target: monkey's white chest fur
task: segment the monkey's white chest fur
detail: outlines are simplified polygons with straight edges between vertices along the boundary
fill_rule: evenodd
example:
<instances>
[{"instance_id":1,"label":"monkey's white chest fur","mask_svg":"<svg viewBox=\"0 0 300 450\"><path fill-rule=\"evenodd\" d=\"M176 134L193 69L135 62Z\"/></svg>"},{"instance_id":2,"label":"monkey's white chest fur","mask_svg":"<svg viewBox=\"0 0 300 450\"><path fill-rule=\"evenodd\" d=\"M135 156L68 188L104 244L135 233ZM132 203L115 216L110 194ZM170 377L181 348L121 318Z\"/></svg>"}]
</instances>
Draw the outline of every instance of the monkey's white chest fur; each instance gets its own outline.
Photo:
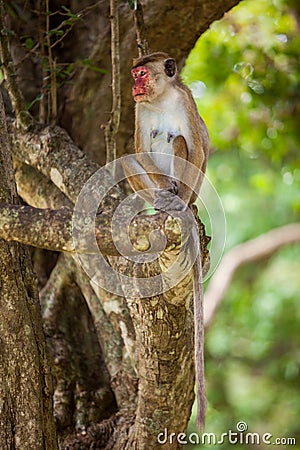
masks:
<instances>
[{"instance_id":1,"label":"monkey's white chest fur","mask_svg":"<svg viewBox=\"0 0 300 450\"><path fill-rule=\"evenodd\" d=\"M139 118L142 125L140 129L141 149L153 153L160 153L173 155L173 142L175 137L181 135L185 137L187 128L186 123L186 115L181 103L176 92L171 92L162 101L149 104L145 103L137 105ZM170 159L159 158L159 155L151 154L156 165L165 173L173 175L173 165Z\"/></svg>"}]
</instances>

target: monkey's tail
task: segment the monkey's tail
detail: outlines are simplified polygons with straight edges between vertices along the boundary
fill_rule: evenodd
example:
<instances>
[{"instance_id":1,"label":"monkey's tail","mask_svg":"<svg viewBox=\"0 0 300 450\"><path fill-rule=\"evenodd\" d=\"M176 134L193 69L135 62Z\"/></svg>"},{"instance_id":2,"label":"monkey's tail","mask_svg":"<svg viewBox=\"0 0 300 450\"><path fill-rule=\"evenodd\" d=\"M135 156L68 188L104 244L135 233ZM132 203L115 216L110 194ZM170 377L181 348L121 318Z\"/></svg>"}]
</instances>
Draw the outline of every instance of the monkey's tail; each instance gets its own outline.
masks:
<instances>
[{"instance_id":1,"label":"monkey's tail","mask_svg":"<svg viewBox=\"0 0 300 450\"><path fill-rule=\"evenodd\" d=\"M206 407L206 391L204 367L204 318L203 299L202 276L201 247L197 227L194 226L192 234L194 250L196 255L195 263L193 268L194 274L193 286L194 304L195 344L195 373L197 406L196 425L200 430L204 430L205 425Z\"/></svg>"}]
</instances>

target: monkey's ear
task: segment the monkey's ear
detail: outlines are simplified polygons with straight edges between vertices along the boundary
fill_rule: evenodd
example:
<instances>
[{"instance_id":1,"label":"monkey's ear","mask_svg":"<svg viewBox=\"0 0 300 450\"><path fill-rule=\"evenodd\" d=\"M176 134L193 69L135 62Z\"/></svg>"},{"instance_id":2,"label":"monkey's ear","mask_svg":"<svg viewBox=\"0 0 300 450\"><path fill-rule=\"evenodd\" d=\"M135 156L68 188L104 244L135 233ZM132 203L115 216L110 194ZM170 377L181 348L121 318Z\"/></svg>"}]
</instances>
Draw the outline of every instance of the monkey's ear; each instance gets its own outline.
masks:
<instances>
[{"instance_id":1,"label":"monkey's ear","mask_svg":"<svg viewBox=\"0 0 300 450\"><path fill-rule=\"evenodd\" d=\"M175 75L176 71L176 63L174 59L170 58L166 60L165 60L164 64L165 72L168 77L173 77Z\"/></svg>"}]
</instances>

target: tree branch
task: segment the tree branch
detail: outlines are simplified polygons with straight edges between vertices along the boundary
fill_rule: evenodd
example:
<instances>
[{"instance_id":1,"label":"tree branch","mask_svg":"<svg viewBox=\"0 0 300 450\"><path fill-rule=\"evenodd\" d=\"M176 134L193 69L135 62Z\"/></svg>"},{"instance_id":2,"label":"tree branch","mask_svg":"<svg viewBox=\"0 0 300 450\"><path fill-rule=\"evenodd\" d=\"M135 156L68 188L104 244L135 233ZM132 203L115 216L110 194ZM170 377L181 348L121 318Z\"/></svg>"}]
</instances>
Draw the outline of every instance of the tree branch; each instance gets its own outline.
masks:
<instances>
[{"instance_id":1,"label":"tree branch","mask_svg":"<svg viewBox=\"0 0 300 450\"><path fill-rule=\"evenodd\" d=\"M104 128L106 145L106 163L112 162L117 158L116 137L119 128L121 109L121 98L120 75L120 65L119 42L119 23L118 4L118 0L110 0L111 36L111 56L112 78L112 111L110 119Z\"/></svg>"},{"instance_id":2,"label":"tree branch","mask_svg":"<svg viewBox=\"0 0 300 450\"><path fill-rule=\"evenodd\" d=\"M34 168L15 159L14 162L15 177L17 184L18 195L28 204L36 208L40 208L44 209L49 208L54 209L58 209L64 206L73 209L73 203L47 178Z\"/></svg>"},{"instance_id":3,"label":"tree branch","mask_svg":"<svg viewBox=\"0 0 300 450\"><path fill-rule=\"evenodd\" d=\"M227 291L230 285L232 279L237 269L241 266L247 263L261 260L270 257L283 246L298 242L300 241L300 223L294 223L270 231L256 238L237 246L228 252L223 258L217 270L211 280L205 293L204 306L205 326L209 326L216 311Z\"/></svg>"},{"instance_id":4,"label":"tree branch","mask_svg":"<svg viewBox=\"0 0 300 450\"><path fill-rule=\"evenodd\" d=\"M57 118L57 97L56 74L56 64L55 59L53 59L51 42L50 31L50 19L49 10L50 12L49 4L49 0L46 0L45 11L46 9L46 37L48 56L48 60L50 75L50 91L48 101L48 114L47 121L54 124Z\"/></svg>"},{"instance_id":5,"label":"tree branch","mask_svg":"<svg viewBox=\"0 0 300 450\"><path fill-rule=\"evenodd\" d=\"M71 256L61 254L53 270L47 283L40 293L40 298L43 311L44 327L47 338L49 350L53 357L52 371L55 378L55 393L54 398L55 416L58 426L70 426L74 420L78 431L85 429L90 420L90 414L94 417L101 417L106 409L112 407L113 399L109 377L103 360L92 353L100 349L94 339L98 339L94 331L94 325L89 319L80 288L76 284L74 277L76 272L81 269L77 267ZM70 327L76 336L74 340L70 339ZM103 325L106 329L107 325L103 319ZM90 368L87 374L85 366ZM94 377L98 378L94 385ZM84 361L90 361L86 366ZM101 307L98 299L97 306ZM97 345L91 347L92 342ZM93 406L89 405L92 400ZM81 334L84 329L84 335Z\"/></svg>"},{"instance_id":6,"label":"tree branch","mask_svg":"<svg viewBox=\"0 0 300 450\"><path fill-rule=\"evenodd\" d=\"M27 111L25 101L22 93L19 89L16 79L16 75L14 65L11 56L9 48L8 34L8 30L4 22L4 13L5 13L3 0L0 0L0 50L1 56L2 68L4 75L5 80L7 84L7 88L10 96L13 108L17 118L18 124L27 130L33 125L33 119L29 112Z\"/></svg>"},{"instance_id":7,"label":"tree branch","mask_svg":"<svg viewBox=\"0 0 300 450\"><path fill-rule=\"evenodd\" d=\"M136 31L136 37L139 56L140 57L149 53L150 53L150 50L148 42L146 37L146 33L147 29L144 20L143 9L141 4L139 0L135 1L134 15L134 19Z\"/></svg>"},{"instance_id":8,"label":"tree branch","mask_svg":"<svg viewBox=\"0 0 300 450\"><path fill-rule=\"evenodd\" d=\"M132 398L136 396L137 391L136 378L133 368L128 359L128 353L123 349L127 347L126 340L131 339L134 345L135 341L133 326L124 298L115 296L96 286L96 293L93 285L81 268L69 259L70 263L73 264L76 283L80 288L90 310L95 326L97 334L102 350L104 359L111 378L111 383L119 408L124 408L129 406Z\"/></svg>"},{"instance_id":9,"label":"tree branch","mask_svg":"<svg viewBox=\"0 0 300 450\"><path fill-rule=\"evenodd\" d=\"M14 157L38 170L49 179L74 203L86 181L99 169L99 165L87 158L84 154L73 142L67 133L61 128L57 126L42 126L36 125L34 128L27 132L19 128L15 120L8 118L7 121L8 130L11 140L13 153ZM116 188L114 194L121 193Z\"/></svg>"},{"instance_id":10,"label":"tree branch","mask_svg":"<svg viewBox=\"0 0 300 450\"><path fill-rule=\"evenodd\" d=\"M89 242L89 229L94 229L96 240L101 252L105 255L120 256L114 244L117 241L124 242L128 235L134 249L142 252L153 248L153 231L156 230L166 235L167 245L173 243L181 243L181 232L177 222L181 220L167 216L164 212L152 216L146 215L135 216L128 231L124 226L119 236L114 236L116 241L112 241L111 228L111 214L103 211L97 215L94 224L94 218L82 214L82 218L76 214L76 225L80 230L80 235L77 240L75 249L73 239L73 211L65 207L55 210L34 208L30 206L23 206L0 203L0 237L8 241L15 241L36 247L50 250L74 253L82 253L91 254L98 250L90 249ZM128 255L133 251L129 247ZM158 251L153 249L153 253Z\"/></svg>"},{"instance_id":11,"label":"tree branch","mask_svg":"<svg viewBox=\"0 0 300 450\"><path fill-rule=\"evenodd\" d=\"M49 250L59 251L74 252L74 248L72 240L72 211L67 208L62 208L58 210L44 209L38 209L27 206L17 206L0 203L0 237L8 241L15 241L32 246Z\"/></svg>"}]
</instances>

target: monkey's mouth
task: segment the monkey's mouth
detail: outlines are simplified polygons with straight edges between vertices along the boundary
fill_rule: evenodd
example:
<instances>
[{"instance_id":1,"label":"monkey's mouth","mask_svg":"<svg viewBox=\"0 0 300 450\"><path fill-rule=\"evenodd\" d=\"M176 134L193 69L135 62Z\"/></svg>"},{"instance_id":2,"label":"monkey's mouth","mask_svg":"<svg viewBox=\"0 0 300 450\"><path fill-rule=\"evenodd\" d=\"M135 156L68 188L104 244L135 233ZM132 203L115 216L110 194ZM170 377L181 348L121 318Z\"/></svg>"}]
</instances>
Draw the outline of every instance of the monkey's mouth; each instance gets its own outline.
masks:
<instances>
[{"instance_id":1,"label":"monkey's mouth","mask_svg":"<svg viewBox=\"0 0 300 450\"><path fill-rule=\"evenodd\" d=\"M145 93L139 93L134 95L134 100L136 101L140 101L145 97Z\"/></svg>"}]
</instances>

